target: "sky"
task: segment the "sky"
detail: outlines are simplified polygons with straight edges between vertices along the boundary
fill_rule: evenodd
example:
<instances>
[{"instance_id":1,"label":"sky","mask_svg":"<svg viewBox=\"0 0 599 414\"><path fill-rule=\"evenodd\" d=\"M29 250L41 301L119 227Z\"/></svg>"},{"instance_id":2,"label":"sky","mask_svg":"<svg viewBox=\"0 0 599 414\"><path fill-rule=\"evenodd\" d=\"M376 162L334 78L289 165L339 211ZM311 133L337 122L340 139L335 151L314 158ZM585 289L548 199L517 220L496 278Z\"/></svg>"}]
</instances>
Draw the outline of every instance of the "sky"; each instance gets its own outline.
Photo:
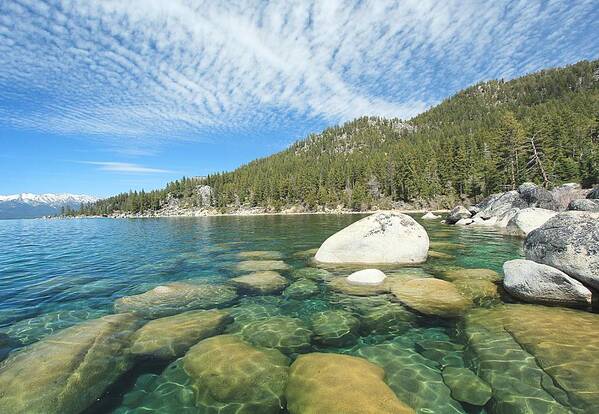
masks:
<instances>
[{"instance_id":1,"label":"sky","mask_svg":"<svg viewBox=\"0 0 599 414\"><path fill-rule=\"evenodd\" d=\"M595 0L554 1L412 0L227 1L155 0L59 0L53 1L7 0L0 2L0 194L66 192L106 196L131 189L153 189L182 176L198 176L229 169L283 149L309 134L366 114L408 119L473 83L496 78L509 79L542 69L599 57L599 2Z\"/></svg>"}]
</instances>

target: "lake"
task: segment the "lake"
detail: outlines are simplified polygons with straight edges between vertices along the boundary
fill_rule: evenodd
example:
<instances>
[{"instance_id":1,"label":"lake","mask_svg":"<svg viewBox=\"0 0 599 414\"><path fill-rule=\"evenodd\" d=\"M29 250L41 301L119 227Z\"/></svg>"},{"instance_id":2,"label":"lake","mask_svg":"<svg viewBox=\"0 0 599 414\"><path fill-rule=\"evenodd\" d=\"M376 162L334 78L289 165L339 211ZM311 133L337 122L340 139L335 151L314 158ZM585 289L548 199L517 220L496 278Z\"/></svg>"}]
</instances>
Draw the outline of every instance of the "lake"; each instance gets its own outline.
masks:
<instances>
[{"instance_id":1,"label":"lake","mask_svg":"<svg viewBox=\"0 0 599 414\"><path fill-rule=\"evenodd\" d=\"M562 326L579 324L598 327L595 313L515 303L498 288L503 262L522 256L521 239L504 236L493 230L446 226L436 222L421 222L428 231L433 252L425 265L382 269L397 281L432 277L452 281L473 304L467 314L449 318L416 312L386 292L347 291L333 282L355 270L351 267L319 268L310 261L314 251L327 237L364 216L358 215L273 216L136 219L0 220L0 359L20 357L24 369L9 371L0 367L0 384L11 384L13 374L23 393L3 400L0 388L0 412L20 412L37 395L49 394L48 407L61 407L62 412L109 413L237 413L286 412L284 391L288 365L300 355L313 352L346 354L363 358L385 369L385 381L399 400L421 413L591 412L594 401L573 368L563 371L554 367L556 357L577 364L582 356L564 351L566 346L595 343ZM228 280L250 272L276 269L292 287L276 294L212 289L203 303L179 307L148 302L157 311L126 319L104 319L110 323L94 322L118 311L130 313L132 304L119 298L137 295L174 282L186 282L185 286L228 285ZM196 309L212 309L213 324L205 346L191 357L181 358L190 346L173 342L159 353L147 351L151 341L130 354L137 329L150 319L158 320ZM172 320L154 331L154 342L182 332L190 321ZM558 344L554 351L538 345L543 336ZM593 359L591 366L581 370L583 376L598 373ZM272 375L252 376L264 365ZM84 356L62 355L63 350L75 349ZM52 369L30 368L36 364L56 364ZM583 357L597 357L597 350L588 348ZM51 376L62 370L66 372L60 382ZM76 341L89 341L89 345L78 347ZM468 391L464 397L455 388Z\"/></svg>"}]
</instances>

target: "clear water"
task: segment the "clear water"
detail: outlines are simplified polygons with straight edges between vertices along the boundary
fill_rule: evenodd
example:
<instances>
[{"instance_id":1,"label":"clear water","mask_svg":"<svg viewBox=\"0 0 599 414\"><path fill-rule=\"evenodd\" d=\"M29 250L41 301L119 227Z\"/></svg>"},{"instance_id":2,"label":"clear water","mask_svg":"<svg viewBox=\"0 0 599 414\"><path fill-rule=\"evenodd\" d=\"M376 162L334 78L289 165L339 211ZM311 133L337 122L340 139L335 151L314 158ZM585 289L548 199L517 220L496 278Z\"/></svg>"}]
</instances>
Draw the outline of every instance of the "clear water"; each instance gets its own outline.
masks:
<instances>
[{"instance_id":1,"label":"clear water","mask_svg":"<svg viewBox=\"0 0 599 414\"><path fill-rule=\"evenodd\" d=\"M6 358L9 351L16 354L62 330L112 313L115 300L176 281L205 282L224 285L228 279L244 274L235 267L242 259L236 254L246 251L276 251L290 268L280 273L292 283L297 269L313 266L310 259L298 253L318 246L330 235L363 216L357 215L308 215L298 216L222 217L126 220L101 219L0 221L0 359ZM557 395L562 392L559 382L553 377L557 392L539 384L527 391L507 389L506 406L491 401L482 408L453 398L441 375L444 366L466 367L493 382L485 361L493 359L482 353L483 344L467 341L477 334L464 329L463 318L445 319L423 315L393 302L391 295L357 296L332 291L327 280L317 280L317 291L298 300L282 295L242 295L224 307L236 319L222 332L240 336L258 346L277 346L292 362L299 354L316 351L342 353L364 357L386 369L386 380L400 400L422 413L510 412L511 391L524 401L523 405L536 412L532 401L552 401L549 406L539 405L543 412L557 412L564 407L585 409L588 405ZM245 406L243 401L230 405L198 404L197 390L178 359L137 358L124 373L102 385L102 396L89 407L68 408L73 412L99 413L262 412ZM435 251L445 254L415 268L385 269L387 273L414 274L427 277L443 277L443 271L456 268L484 268L499 272L504 261L522 256L521 240L503 236L492 230L451 227L424 221ZM315 315L326 310L345 311L327 325L334 335L345 336L348 312L363 326L339 341L320 342L309 337ZM298 347L267 345L270 333L288 329L296 333L281 332L299 338L301 332L284 327L290 317L309 331L308 339ZM487 300L476 300L476 307L494 309L511 300L503 295ZM331 277L346 275L352 268L329 269ZM388 320L373 311L386 312L389 303L396 305ZM546 373L525 354L524 359L545 378ZM520 361L514 361L514 373L522 368ZM504 383L490 383L496 392ZM506 384L514 381L517 373L505 379ZM512 366L496 368L509 373ZM560 402L553 411L553 400Z\"/></svg>"}]
</instances>

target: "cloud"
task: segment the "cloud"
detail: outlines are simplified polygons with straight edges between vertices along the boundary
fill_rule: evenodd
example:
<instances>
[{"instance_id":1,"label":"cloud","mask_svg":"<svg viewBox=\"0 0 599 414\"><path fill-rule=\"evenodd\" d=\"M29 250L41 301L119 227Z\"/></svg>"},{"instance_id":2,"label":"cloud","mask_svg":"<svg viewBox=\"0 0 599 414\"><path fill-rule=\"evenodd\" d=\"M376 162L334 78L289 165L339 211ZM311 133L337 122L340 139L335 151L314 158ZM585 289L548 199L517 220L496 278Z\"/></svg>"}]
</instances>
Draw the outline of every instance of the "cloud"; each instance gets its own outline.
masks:
<instances>
[{"instance_id":1,"label":"cloud","mask_svg":"<svg viewBox=\"0 0 599 414\"><path fill-rule=\"evenodd\" d=\"M80 163L100 166L99 170L104 171L125 173L138 174L161 174L174 173L174 171L163 169L153 168L147 167L137 164L130 163L116 162L82 161Z\"/></svg>"},{"instance_id":2,"label":"cloud","mask_svg":"<svg viewBox=\"0 0 599 414\"><path fill-rule=\"evenodd\" d=\"M474 81L499 77L510 78L548 66L561 65L585 58L596 58L599 45L594 24L599 18L596 0L552 1L450 1L414 0L240 1L132 0L62 1L15 0L0 3L0 124L60 134L84 134L118 142L140 139L193 139L212 140L269 130L298 132L318 123L331 124L364 115L409 118Z\"/></svg>"}]
</instances>

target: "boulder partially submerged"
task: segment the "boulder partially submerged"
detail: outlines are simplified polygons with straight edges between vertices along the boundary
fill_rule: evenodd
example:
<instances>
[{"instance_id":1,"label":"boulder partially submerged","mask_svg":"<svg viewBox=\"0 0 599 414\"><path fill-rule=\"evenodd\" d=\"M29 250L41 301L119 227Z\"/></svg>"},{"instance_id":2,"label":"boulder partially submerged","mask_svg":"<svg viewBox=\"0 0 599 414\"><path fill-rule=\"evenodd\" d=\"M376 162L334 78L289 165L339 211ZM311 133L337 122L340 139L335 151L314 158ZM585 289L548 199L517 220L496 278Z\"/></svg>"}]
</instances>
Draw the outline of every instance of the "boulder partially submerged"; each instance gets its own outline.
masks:
<instances>
[{"instance_id":1,"label":"boulder partially submerged","mask_svg":"<svg viewBox=\"0 0 599 414\"><path fill-rule=\"evenodd\" d=\"M119 314L88 321L63 330L10 355L0 366L0 412L7 414L19 413L76 414L82 412L99 398L108 386L131 367L131 359L128 350L131 336L139 324L137 318L131 314Z\"/></svg>"},{"instance_id":2,"label":"boulder partially submerged","mask_svg":"<svg viewBox=\"0 0 599 414\"><path fill-rule=\"evenodd\" d=\"M291 367L288 385L286 390L287 408L290 414L309 414L332 413L355 414L414 414L413 410L398 399L388 385L383 381L385 373L382 368L362 358L336 354L312 353L298 357Z\"/></svg>"},{"instance_id":3,"label":"boulder partially submerged","mask_svg":"<svg viewBox=\"0 0 599 414\"><path fill-rule=\"evenodd\" d=\"M445 220L446 224L455 224L461 220L468 219L470 219L472 215L470 211L463 206L460 205L451 210Z\"/></svg>"},{"instance_id":4,"label":"boulder partially submerged","mask_svg":"<svg viewBox=\"0 0 599 414\"><path fill-rule=\"evenodd\" d=\"M432 212L428 211L421 217L424 220L435 220L441 218L441 216L436 215Z\"/></svg>"},{"instance_id":5,"label":"boulder partially submerged","mask_svg":"<svg viewBox=\"0 0 599 414\"><path fill-rule=\"evenodd\" d=\"M270 294L277 293L283 290L288 284L287 280L277 272L273 271L259 271L230 279L228 283L244 293L259 294Z\"/></svg>"},{"instance_id":6,"label":"boulder partially submerged","mask_svg":"<svg viewBox=\"0 0 599 414\"><path fill-rule=\"evenodd\" d=\"M510 234L518 236L525 236L533 230L541 226L548 220L558 214L557 212L540 208L526 208L518 211L508 222L505 230Z\"/></svg>"},{"instance_id":7,"label":"boulder partially submerged","mask_svg":"<svg viewBox=\"0 0 599 414\"><path fill-rule=\"evenodd\" d=\"M315 256L315 260L322 263L391 264L421 263L426 261L429 244L429 239L425 229L410 216L400 213L387 211L373 214L354 223L331 236L321 246Z\"/></svg>"},{"instance_id":8,"label":"boulder partially submerged","mask_svg":"<svg viewBox=\"0 0 599 414\"><path fill-rule=\"evenodd\" d=\"M586 285L599 289L599 213L579 212L572 211L561 213L547 221L544 225L528 234L524 244L524 248L527 259L554 267Z\"/></svg>"},{"instance_id":9,"label":"boulder partially submerged","mask_svg":"<svg viewBox=\"0 0 599 414\"><path fill-rule=\"evenodd\" d=\"M505 290L511 295L526 302L570 306L590 306L592 293L580 282L555 268L528 260L517 259L505 262L503 267L505 276L503 282Z\"/></svg>"},{"instance_id":10,"label":"boulder partially submerged","mask_svg":"<svg viewBox=\"0 0 599 414\"><path fill-rule=\"evenodd\" d=\"M350 274L347 278L347 283L355 285L379 285L383 283L386 279L386 275L381 271L377 269L364 269Z\"/></svg>"}]
</instances>

